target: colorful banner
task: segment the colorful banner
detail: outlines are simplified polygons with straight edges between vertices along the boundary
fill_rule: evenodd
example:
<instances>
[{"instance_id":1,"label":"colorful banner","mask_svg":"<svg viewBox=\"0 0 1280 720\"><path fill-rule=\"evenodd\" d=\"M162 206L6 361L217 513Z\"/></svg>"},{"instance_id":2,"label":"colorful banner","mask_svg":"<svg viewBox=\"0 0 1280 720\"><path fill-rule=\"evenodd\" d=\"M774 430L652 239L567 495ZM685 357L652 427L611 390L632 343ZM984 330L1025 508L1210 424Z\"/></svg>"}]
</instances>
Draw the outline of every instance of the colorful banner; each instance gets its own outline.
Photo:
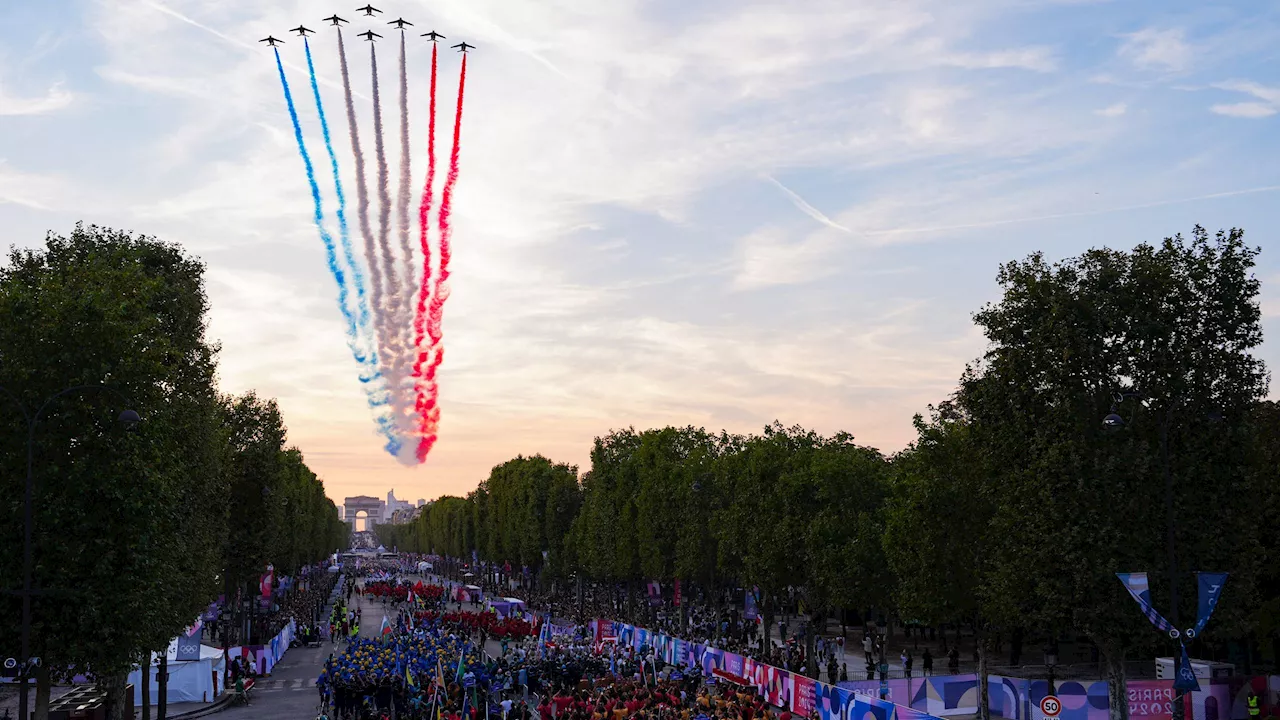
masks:
<instances>
[{"instance_id":1,"label":"colorful banner","mask_svg":"<svg viewBox=\"0 0 1280 720\"><path fill-rule=\"evenodd\" d=\"M1116 574L1131 596L1139 605L1142 611L1152 623L1160 630L1167 633L1176 638L1180 633L1157 611L1152 607L1147 573L1143 572L1136 573L1120 573Z\"/></svg>"},{"instance_id":2,"label":"colorful banner","mask_svg":"<svg viewBox=\"0 0 1280 720\"><path fill-rule=\"evenodd\" d=\"M798 674L793 674L791 681L791 713L807 718L816 706L816 681L811 678Z\"/></svg>"}]
</instances>

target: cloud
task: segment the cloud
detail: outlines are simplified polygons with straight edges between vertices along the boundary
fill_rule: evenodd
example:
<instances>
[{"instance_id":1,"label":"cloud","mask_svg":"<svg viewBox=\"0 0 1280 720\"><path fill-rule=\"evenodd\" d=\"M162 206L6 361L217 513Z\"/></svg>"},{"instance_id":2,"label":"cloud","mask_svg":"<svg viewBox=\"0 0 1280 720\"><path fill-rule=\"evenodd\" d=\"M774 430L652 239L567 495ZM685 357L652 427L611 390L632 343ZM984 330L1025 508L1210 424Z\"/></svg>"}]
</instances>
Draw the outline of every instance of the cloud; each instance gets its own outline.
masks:
<instances>
[{"instance_id":1,"label":"cloud","mask_svg":"<svg viewBox=\"0 0 1280 720\"><path fill-rule=\"evenodd\" d=\"M1120 57L1127 59L1140 69L1150 69L1176 71L1185 69L1190 61L1192 49L1184 40L1184 31L1180 29L1161 30L1154 28L1147 28L1137 32L1125 35L1125 40L1117 52Z\"/></svg>"},{"instance_id":2,"label":"cloud","mask_svg":"<svg viewBox=\"0 0 1280 720\"><path fill-rule=\"evenodd\" d=\"M56 177L27 173L10 168L0 159L0 204L8 203L40 210L51 210L66 198L67 189L64 183Z\"/></svg>"},{"instance_id":3,"label":"cloud","mask_svg":"<svg viewBox=\"0 0 1280 720\"><path fill-rule=\"evenodd\" d=\"M1280 88L1266 86L1250 81L1233 80L1214 84L1213 87L1224 90L1251 95L1262 102L1244 102L1228 104L1215 104L1209 109L1216 114L1240 118L1261 118L1273 115L1280 111Z\"/></svg>"},{"instance_id":4,"label":"cloud","mask_svg":"<svg viewBox=\"0 0 1280 720\"><path fill-rule=\"evenodd\" d=\"M798 241L792 241L786 232L776 228L767 228L750 234L739 241L737 251L738 263L733 285L734 290L751 290L778 285L806 283L829 275L836 270L828 261L836 246L829 233L820 232Z\"/></svg>"},{"instance_id":5,"label":"cloud","mask_svg":"<svg viewBox=\"0 0 1280 720\"><path fill-rule=\"evenodd\" d=\"M1122 102L1094 111L1094 114L1103 117L1118 117L1126 114L1128 109L1127 104Z\"/></svg>"},{"instance_id":6,"label":"cloud","mask_svg":"<svg viewBox=\"0 0 1280 720\"><path fill-rule=\"evenodd\" d=\"M54 83L42 97L16 97L8 94L0 82L0 116L40 115L55 112L71 105L75 98L73 94L62 87L62 83Z\"/></svg>"},{"instance_id":7,"label":"cloud","mask_svg":"<svg viewBox=\"0 0 1280 720\"><path fill-rule=\"evenodd\" d=\"M1256 102L1243 102L1231 104L1218 104L1211 106L1210 111L1216 114L1232 117L1253 119L1258 118L1268 117L1277 113L1277 107L1271 104Z\"/></svg>"}]
</instances>

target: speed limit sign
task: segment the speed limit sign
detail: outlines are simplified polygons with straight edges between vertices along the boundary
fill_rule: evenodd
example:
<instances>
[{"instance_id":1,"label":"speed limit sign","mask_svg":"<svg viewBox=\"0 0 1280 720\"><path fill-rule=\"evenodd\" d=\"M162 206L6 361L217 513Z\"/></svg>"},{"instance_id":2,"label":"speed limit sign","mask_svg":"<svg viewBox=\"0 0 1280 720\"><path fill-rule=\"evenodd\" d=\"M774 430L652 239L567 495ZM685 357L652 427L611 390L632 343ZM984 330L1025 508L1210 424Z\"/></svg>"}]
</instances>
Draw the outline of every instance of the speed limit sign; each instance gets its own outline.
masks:
<instances>
[{"instance_id":1,"label":"speed limit sign","mask_svg":"<svg viewBox=\"0 0 1280 720\"><path fill-rule=\"evenodd\" d=\"M1058 717L1061 711L1061 702L1056 696L1048 695L1041 700L1039 706L1041 712L1046 720L1051 720Z\"/></svg>"}]
</instances>

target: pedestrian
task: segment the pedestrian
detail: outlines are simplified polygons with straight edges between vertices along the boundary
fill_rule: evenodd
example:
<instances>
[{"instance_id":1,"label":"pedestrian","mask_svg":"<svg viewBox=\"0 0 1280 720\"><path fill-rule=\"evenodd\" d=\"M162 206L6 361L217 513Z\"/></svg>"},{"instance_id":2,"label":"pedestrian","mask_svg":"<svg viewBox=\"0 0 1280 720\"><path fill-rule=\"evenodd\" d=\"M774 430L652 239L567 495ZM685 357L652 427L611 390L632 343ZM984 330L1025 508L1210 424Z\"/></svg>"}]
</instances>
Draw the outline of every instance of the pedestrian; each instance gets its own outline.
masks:
<instances>
[{"instance_id":1,"label":"pedestrian","mask_svg":"<svg viewBox=\"0 0 1280 720\"><path fill-rule=\"evenodd\" d=\"M948 654L948 668L950 674L958 674L959 668L959 652L957 647L953 645Z\"/></svg>"},{"instance_id":2,"label":"pedestrian","mask_svg":"<svg viewBox=\"0 0 1280 720\"><path fill-rule=\"evenodd\" d=\"M903 654L904 660L903 664L904 668L904 677L909 678L911 677L913 664L913 657L909 650L904 649Z\"/></svg>"},{"instance_id":3,"label":"pedestrian","mask_svg":"<svg viewBox=\"0 0 1280 720\"><path fill-rule=\"evenodd\" d=\"M863 646L866 661L868 664L872 663L875 646L874 641L870 633L864 633Z\"/></svg>"},{"instance_id":4,"label":"pedestrian","mask_svg":"<svg viewBox=\"0 0 1280 720\"><path fill-rule=\"evenodd\" d=\"M922 655L923 671L923 675L927 677L931 676L933 667L933 657L929 649L927 646Z\"/></svg>"}]
</instances>

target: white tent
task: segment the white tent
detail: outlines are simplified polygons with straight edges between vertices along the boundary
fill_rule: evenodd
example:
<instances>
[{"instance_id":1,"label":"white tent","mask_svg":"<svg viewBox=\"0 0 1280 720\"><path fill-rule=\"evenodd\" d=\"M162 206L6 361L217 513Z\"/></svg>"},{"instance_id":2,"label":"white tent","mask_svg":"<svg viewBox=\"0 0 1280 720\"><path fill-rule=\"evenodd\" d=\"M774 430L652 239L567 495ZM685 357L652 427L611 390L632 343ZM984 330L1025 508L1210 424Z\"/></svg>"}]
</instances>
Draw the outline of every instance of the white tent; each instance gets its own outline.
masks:
<instances>
[{"instance_id":1,"label":"white tent","mask_svg":"<svg viewBox=\"0 0 1280 720\"><path fill-rule=\"evenodd\" d=\"M204 645L200 646L200 661L176 662L177 642L176 637L167 650L167 668L169 675L167 690L167 701L171 703L186 702L213 702L222 689L221 685L225 667L222 650ZM153 654L150 670L150 703L158 703L159 696L157 654ZM136 706L142 703L140 670L135 668L127 681L135 686L134 700Z\"/></svg>"}]
</instances>

